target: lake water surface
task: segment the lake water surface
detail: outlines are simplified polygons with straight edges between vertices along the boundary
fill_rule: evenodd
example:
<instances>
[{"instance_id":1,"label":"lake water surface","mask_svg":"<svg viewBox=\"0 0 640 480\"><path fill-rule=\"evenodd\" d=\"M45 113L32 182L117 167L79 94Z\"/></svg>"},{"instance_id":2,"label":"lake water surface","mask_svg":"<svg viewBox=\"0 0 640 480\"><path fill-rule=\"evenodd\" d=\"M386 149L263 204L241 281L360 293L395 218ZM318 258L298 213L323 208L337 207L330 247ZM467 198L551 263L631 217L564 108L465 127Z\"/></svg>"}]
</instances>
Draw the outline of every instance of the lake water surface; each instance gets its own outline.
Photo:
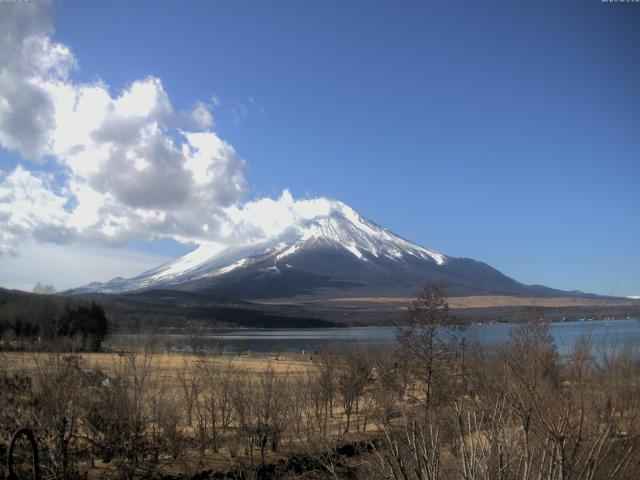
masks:
<instances>
[{"instance_id":1,"label":"lake water surface","mask_svg":"<svg viewBox=\"0 0 640 480\"><path fill-rule=\"evenodd\" d=\"M396 328L391 326L377 327L320 328L316 329L280 329L222 330L210 335L205 335L205 347L213 348L222 345L226 352L265 353L286 352L311 353L329 348L343 349L354 343L372 346L381 346L392 345L396 340ZM592 320L559 322L550 324L551 335L561 355L569 353L578 340L584 335L589 335L593 346L597 348L621 347L630 342L640 346L640 321L632 319L620 319L616 320ZM452 333L444 331L445 335L454 335L478 340L486 344L501 342L508 339L512 325L503 323L467 326ZM164 336L174 350L188 350L188 338L183 334L173 334Z\"/></svg>"}]
</instances>

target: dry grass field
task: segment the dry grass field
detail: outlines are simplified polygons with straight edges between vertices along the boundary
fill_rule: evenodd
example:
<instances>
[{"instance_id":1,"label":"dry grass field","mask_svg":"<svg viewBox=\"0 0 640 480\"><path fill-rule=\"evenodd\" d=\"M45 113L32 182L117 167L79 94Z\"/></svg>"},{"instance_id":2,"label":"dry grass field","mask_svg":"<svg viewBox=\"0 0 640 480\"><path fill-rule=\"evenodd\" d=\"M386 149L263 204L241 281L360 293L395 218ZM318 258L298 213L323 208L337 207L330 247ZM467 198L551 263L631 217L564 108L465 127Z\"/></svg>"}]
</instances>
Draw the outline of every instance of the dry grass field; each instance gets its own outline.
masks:
<instances>
[{"instance_id":1,"label":"dry grass field","mask_svg":"<svg viewBox=\"0 0 640 480\"><path fill-rule=\"evenodd\" d=\"M508 307L576 307L581 306L585 307L602 306L621 306L633 304L633 300L617 299L606 299L571 297L548 298L501 296L466 296L462 297L448 297L448 303L450 308L454 309ZM328 299L329 304L339 305L344 304L356 305L373 304L394 305L404 309L415 299L407 297L340 297Z\"/></svg>"},{"instance_id":2,"label":"dry grass field","mask_svg":"<svg viewBox=\"0 0 640 480\"><path fill-rule=\"evenodd\" d=\"M206 356L177 353L156 352L150 358L150 370L166 379L174 377L187 366L192 366L203 360L221 366L232 366L234 370L248 374L261 373L272 370L277 374L287 376L294 374L307 372L316 367L307 356L292 354L241 356L226 355L222 356ZM53 365L57 358L66 356L70 354L55 354L44 352L10 352L0 352L0 361L4 366L4 371L23 371L31 373L38 369ZM113 352L89 353L82 352L75 355L84 367L92 370L97 369L107 372L119 370L126 357L124 353ZM145 354L141 350L140 355Z\"/></svg>"},{"instance_id":3,"label":"dry grass field","mask_svg":"<svg viewBox=\"0 0 640 480\"><path fill-rule=\"evenodd\" d=\"M280 459L306 452L317 452L329 448L332 442L361 441L379 428L372 422L362 425L352 420L351 431L346 437L344 433L345 414L336 398L326 425L329 437L317 437L311 445L302 431L303 425L282 425L278 427L288 432L297 431L296 435L287 434L276 449L269 447L264 450L262 460L258 444L248 450L237 445L240 439L238 420L231 420L229 427L219 427L217 442L219 446L215 452L210 451L212 439L208 437L204 441L209 446L206 454L197 447L207 423L216 413L208 409L207 401L222 401L220 395L228 395L229 409L231 402L242 403L242 398L232 399L234 388L245 389L246 402L260 402L254 395L264 396L266 389L275 387L271 394L286 400L282 403L268 401L260 407L274 410L265 416L287 416L293 398L301 399L302 389L321 367L308 355L285 354L244 356L230 355L199 355L140 349L98 353L64 353L0 351L0 372L9 376L29 376L35 390L49 390L49 381L64 382L60 377L72 373L68 367L70 359L84 373L101 372L105 378L126 382L129 395L143 399L139 407L145 417L158 407L158 398L173 413L183 444L178 458L165 457L157 463L163 474L181 476L205 470L223 471L233 468L248 468L262 461L273 463ZM75 462L76 467L86 471L90 479L112 478L118 468L114 462L95 458L88 462L81 460ZM167 419L159 417L149 423L140 433L145 437ZM259 421L258 405L247 405L253 422ZM67 392L56 392L63 397L81 396L73 384ZM14 418L19 426L31 425L33 420L26 418ZM115 416L130 417L133 412L125 410ZM311 417L316 414L306 409L301 415ZM218 376L215 381L208 376L209 371ZM265 382L274 382L265 388ZM336 434L334 441L328 438ZM226 382L225 388L219 385Z\"/></svg>"}]
</instances>

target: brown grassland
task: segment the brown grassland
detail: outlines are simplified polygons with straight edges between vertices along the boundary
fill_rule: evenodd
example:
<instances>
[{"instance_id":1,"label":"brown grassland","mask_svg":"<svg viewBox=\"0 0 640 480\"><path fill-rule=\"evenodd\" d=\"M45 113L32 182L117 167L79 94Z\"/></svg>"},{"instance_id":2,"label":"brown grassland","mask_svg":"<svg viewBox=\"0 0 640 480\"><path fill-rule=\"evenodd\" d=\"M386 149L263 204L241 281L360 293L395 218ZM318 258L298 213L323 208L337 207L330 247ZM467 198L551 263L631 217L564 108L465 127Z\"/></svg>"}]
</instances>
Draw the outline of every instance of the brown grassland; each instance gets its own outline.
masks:
<instances>
[{"instance_id":1,"label":"brown grassland","mask_svg":"<svg viewBox=\"0 0 640 480\"><path fill-rule=\"evenodd\" d=\"M569 307L582 306L586 307L597 306L621 306L631 304L632 300L571 297L558 297L550 298L487 295L483 296L472 296L448 297L449 308L456 309L502 307ZM341 304L345 303L352 304L365 303L396 304L404 308L411 303L413 299L406 297L340 297L327 300L331 303Z\"/></svg>"}]
</instances>

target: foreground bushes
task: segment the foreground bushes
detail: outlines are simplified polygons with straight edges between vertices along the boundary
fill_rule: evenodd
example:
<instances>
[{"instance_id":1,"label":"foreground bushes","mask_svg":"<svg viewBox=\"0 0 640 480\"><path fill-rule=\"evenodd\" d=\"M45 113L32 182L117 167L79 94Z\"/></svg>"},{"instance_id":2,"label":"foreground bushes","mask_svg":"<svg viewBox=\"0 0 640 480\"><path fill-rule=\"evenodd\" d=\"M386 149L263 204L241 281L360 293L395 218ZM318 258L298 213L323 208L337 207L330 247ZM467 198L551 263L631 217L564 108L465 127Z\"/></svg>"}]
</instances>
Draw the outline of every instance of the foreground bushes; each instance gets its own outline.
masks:
<instances>
[{"instance_id":1,"label":"foreground bushes","mask_svg":"<svg viewBox=\"0 0 640 480\"><path fill-rule=\"evenodd\" d=\"M4 443L18 426L32 426L42 446L43 470L47 478L71 479L88 470L90 477L115 475L121 478L155 477L169 474L189 477L206 470L197 478L222 478L214 470L233 470L232 479L256 474L264 478L341 478L346 475L372 479L634 479L640 470L640 354L634 345L617 351L597 351L586 338L568 358L560 358L551 341L547 324L535 319L514 329L510 340L501 345L485 346L468 342L465 357L439 336L442 327L450 321L441 289L428 287L410 310L411 319L401 331L398 350L372 351L354 346L345 352L314 355L313 362L277 372L278 363L248 369L226 357L201 355L188 357L157 355L150 347L124 350L99 368L76 356L25 354L23 366L7 357L1 370L0 440ZM304 469L292 460L273 463L276 456L305 453ZM347 452L338 445L365 439L366 448Z\"/></svg>"}]
</instances>

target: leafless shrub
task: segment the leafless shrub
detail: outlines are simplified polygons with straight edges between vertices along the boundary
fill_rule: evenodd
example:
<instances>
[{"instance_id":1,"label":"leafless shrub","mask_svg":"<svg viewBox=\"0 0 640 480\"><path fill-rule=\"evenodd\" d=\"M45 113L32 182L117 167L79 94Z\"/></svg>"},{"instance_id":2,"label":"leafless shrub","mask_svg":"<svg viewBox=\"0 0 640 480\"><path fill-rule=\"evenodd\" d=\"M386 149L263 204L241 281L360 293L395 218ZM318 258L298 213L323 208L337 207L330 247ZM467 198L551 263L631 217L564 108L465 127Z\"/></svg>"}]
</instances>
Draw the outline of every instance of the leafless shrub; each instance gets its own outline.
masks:
<instances>
[{"instance_id":1,"label":"leafless shrub","mask_svg":"<svg viewBox=\"0 0 640 480\"><path fill-rule=\"evenodd\" d=\"M48 363L38 365L37 388L34 401L37 407L33 409L34 425L39 437L46 460L45 464L46 470L54 479L66 479L71 478L77 456L73 452L75 439L77 439L79 423L81 418L81 404L80 399L85 382L84 374L77 357L53 355Z\"/></svg>"},{"instance_id":2,"label":"leafless shrub","mask_svg":"<svg viewBox=\"0 0 640 480\"><path fill-rule=\"evenodd\" d=\"M20 370L10 372L2 368L6 365L4 357L0 369L0 389L2 402L0 410L0 454L4 455L7 450L9 440L14 432L19 428L33 425L33 411L35 400L32 380L30 376ZM0 477L5 477L7 473L4 469L4 462L0 466Z\"/></svg>"},{"instance_id":3,"label":"leafless shrub","mask_svg":"<svg viewBox=\"0 0 640 480\"><path fill-rule=\"evenodd\" d=\"M194 389L198 394L196 401L196 407L199 429L199 437L201 441L209 445L214 453L218 452L220 445L220 437L228 429L231 418L231 381L235 374L230 360L220 365L217 359L203 358L198 364L198 388ZM202 448L207 447L203 443Z\"/></svg>"},{"instance_id":4,"label":"leafless shrub","mask_svg":"<svg viewBox=\"0 0 640 480\"><path fill-rule=\"evenodd\" d=\"M400 425L394 428L388 423L383 424L382 430L383 436L383 445L375 452L376 460L374 471L380 478L398 480L411 480L415 479L424 480L435 480L440 478L441 468L441 442L438 429L432 424L430 420L424 421L424 415L418 414L414 411L402 411Z\"/></svg>"},{"instance_id":5,"label":"leafless shrub","mask_svg":"<svg viewBox=\"0 0 640 480\"><path fill-rule=\"evenodd\" d=\"M547 323L533 320L513 330L512 339L492 354L484 347L476 346L470 379L475 393L474 406L469 409L458 408L463 459L473 474L464 478L585 479L608 478L624 478L640 455L637 419L625 423L623 414L614 405L616 399L625 397L632 380L621 382L615 377L625 370L617 367L608 370L615 362L614 357L602 357L594 362L593 350L588 337L577 343L573 352L565 359L560 359L551 341ZM623 439L618 435L620 430L626 431Z\"/></svg>"},{"instance_id":6,"label":"leafless shrub","mask_svg":"<svg viewBox=\"0 0 640 480\"><path fill-rule=\"evenodd\" d=\"M388 423L398 408L399 402L403 400L407 379L405 367L396 354L389 348L370 356L373 368L373 383L371 387L371 397L376 408L375 416L380 419L383 423Z\"/></svg>"},{"instance_id":7,"label":"leafless shrub","mask_svg":"<svg viewBox=\"0 0 640 480\"><path fill-rule=\"evenodd\" d=\"M202 378L204 374L202 362L194 363L188 358L183 358L181 369L178 371L176 380L180 388L180 392L186 413L186 425L191 428L193 424L193 410L200 393Z\"/></svg>"},{"instance_id":8,"label":"leafless shrub","mask_svg":"<svg viewBox=\"0 0 640 480\"><path fill-rule=\"evenodd\" d=\"M158 383L151 369L153 352L149 350L143 352L131 351L119 357L113 371L92 392L87 406L86 421L87 438L102 454L104 460L108 462L113 461L121 478L133 478L138 470L153 471L159 467L157 462L160 457L159 449L161 445L151 427L157 424L159 428L167 425L166 418L159 413L163 410L158 405ZM157 408L148 408L153 404Z\"/></svg>"}]
</instances>

